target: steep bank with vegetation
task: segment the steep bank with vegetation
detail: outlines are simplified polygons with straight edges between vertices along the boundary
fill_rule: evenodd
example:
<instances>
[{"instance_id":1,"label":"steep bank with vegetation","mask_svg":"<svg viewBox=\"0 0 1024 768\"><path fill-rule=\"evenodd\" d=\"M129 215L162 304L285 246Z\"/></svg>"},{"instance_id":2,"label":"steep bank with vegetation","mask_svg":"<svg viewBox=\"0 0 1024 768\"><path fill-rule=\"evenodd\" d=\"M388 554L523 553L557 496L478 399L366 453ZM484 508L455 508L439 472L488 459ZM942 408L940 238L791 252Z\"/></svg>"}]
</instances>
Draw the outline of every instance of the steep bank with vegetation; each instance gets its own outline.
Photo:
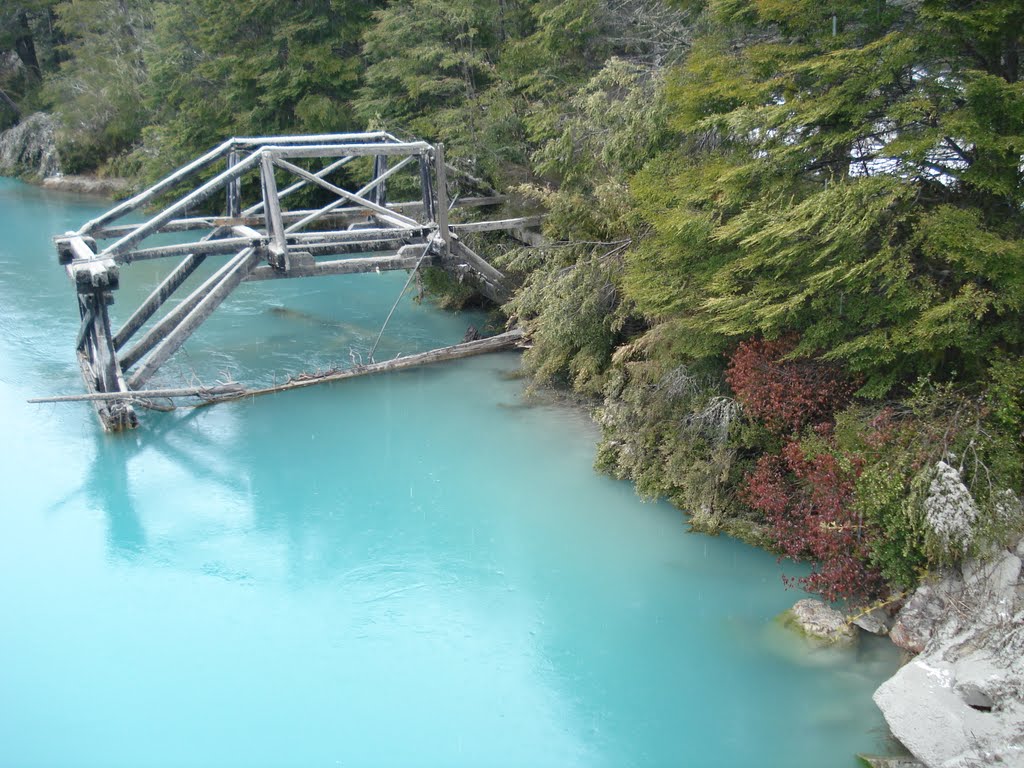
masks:
<instances>
[{"instance_id":1,"label":"steep bank with vegetation","mask_svg":"<svg viewBox=\"0 0 1024 768\"><path fill-rule=\"evenodd\" d=\"M547 246L523 248L496 240L477 243L522 283L505 312L534 336L526 367L539 382L562 384L595 401L604 434L596 464L651 496L667 496L689 513L698 530L733 532L817 565L802 585L829 598L880 601L1020 528L1024 421L1024 176L1024 87L1021 83L1024 9L1014 0L861 0L833 5L803 0L511 0L492 5L469 0L317 1L282 6L269 0L16 1L0 10L0 127L40 107L54 111L65 170L155 177L229 135L349 130L377 124L442 142L463 172L516 193L517 206L547 210Z\"/></svg>"}]
</instances>

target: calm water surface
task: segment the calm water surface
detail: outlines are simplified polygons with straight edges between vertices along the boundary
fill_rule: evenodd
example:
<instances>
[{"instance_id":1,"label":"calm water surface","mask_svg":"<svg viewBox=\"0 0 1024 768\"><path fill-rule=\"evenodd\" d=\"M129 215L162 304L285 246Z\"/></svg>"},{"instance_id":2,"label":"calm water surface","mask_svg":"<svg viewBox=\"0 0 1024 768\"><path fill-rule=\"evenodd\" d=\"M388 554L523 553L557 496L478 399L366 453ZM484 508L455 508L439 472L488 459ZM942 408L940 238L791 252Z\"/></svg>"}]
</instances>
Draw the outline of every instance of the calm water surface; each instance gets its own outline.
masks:
<instances>
[{"instance_id":1,"label":"calm water surface","mask_svg":"<svg viewBox=\"0 0 1024 768\"><path fill-rule=\"evenodd\" d=\"M896 668L897 655L887 642L869 642L850 652L811 652L771 622L799 596L783 589L773 557L729 539L687 535L682 516L667 504L639 502L629 485L598 476L591 467L596 432L588 418L570 409L524 403L512 353L200 410L142 414L144 427L131 435L103 436L87 405L26 405L27 397L81 391L71 349L78 325L72 288L57 265L48 236L80 225L104 204L0 180L0 458L0 766L685 766L853 768L853 752L884 750L884 729L869 695ZM365 355L406 276L394 273L244 285L162 373L164 384L223 379L268 383L307 368L330 368ZM473 316L453 316L405 299L376 358L458 341ZM165 265L146 263L125 268L116 310L127 313Z\"/></svg>"}]
</instances>

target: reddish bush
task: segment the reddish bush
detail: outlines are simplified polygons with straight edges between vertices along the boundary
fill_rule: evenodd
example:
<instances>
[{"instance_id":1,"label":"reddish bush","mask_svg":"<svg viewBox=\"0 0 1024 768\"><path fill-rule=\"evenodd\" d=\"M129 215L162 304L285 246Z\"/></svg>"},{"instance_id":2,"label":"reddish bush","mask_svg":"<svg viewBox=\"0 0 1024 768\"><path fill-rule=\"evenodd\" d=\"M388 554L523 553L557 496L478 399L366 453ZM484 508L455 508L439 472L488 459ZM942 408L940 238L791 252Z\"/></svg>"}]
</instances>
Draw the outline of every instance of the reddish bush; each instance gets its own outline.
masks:
<instances>
[{"instance_id":1,"label":"reddish bush","mask_svg":"<svg viewBox=\"0 0 1024 768\"><path fill-rule=\"evenodd\" d=\"M751 340L741 343L731 356L726 374L727 381L750 416L761 420L773 434L791 435L799 432L804 426L829 420L834 413L848 402L855 388L838 366L811 358L783 360L796 346L796 338L791 336L777 340Z\"/></svg>"},{"instance_id":2,"label":"reddish bush","mask_svg":"<svg viewBox=\"0 0 1024 768\"><path fill-rule=\"evenodd\" d=\"M851 507L855 480L860 467L844 468L835 455L825 452L809 457L805 455L799 444L790 441L779 456L761 456L754 471L747 476L742 493L745 503L764 514L771 528L773 539L784 555L796 559L810 558L813 562L811 574L797 580L801 586L830 600L845 598L861 599L873 597L882 590L881 576L867 566L868 546L867 534Z\"/></svg>"}]
</instances>

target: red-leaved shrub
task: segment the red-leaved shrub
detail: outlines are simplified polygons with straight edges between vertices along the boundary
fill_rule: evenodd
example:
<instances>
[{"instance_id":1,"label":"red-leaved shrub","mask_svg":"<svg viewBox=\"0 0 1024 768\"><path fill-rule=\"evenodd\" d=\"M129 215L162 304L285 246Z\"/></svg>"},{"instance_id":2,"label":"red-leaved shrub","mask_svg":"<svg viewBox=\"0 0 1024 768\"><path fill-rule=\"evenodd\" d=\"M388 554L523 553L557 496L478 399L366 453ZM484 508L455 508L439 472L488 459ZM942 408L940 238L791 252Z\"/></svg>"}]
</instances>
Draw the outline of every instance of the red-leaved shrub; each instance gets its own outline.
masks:
<instances>
[{"instance_id":1,"label":"red-leaved shrub","mask_svg":"<svg viewBox=\"0 0 1024 768\"><path fill-rule=\"evenodd\" d=\"M743 500L751 507L762 512L771 527L772 538L786 557L813 560L812 573L797 580L802 587L831 601L843 598L861 600L875 597L884 587L879 573L868 567L868 534L851 505L856 477L859 471L857 463L845 468L836 456L826 451L807 457L797 442L789 442L779 455L763 455L753 472L747 476L742 492Z\"/></svg>"},{"instance_id":2,"label":"red-leaved shrub","mask_svg":"<svg viewBox=\"0 0 1024 768\"><path fill-rule=\"evenodd\" d=\"M740 344L730 358L725 378L750 417L761 420L772 433L779 435L793 435L807 425L826 421L849 401L856 387L837 365L810 358L783 360L796 346L796 337L789 336L778 340L753 339Z\"/></svg>"}]
</instances>

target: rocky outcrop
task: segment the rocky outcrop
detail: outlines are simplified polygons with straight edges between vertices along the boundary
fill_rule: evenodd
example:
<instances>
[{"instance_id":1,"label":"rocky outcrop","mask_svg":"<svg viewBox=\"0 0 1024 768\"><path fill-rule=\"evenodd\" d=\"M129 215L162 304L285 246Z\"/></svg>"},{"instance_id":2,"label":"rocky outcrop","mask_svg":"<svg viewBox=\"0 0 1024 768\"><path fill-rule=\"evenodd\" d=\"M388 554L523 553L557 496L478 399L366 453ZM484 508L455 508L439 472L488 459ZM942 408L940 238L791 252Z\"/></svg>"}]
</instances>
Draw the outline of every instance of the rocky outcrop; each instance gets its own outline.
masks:
<instances>
[{"instance_id":1,"label":"rocky outcrop","mask_svg":"<svg viewBox=\"0 0 1024 768\"><path fill-rule=\"evenodd\" d=\"M874 697L895 736L928 768L970 768L993 765L1024 767L1024 586L1021 581L1021 557L1014 551L999 549L983 560L966 563L960 572L946 574L940 581L919 588L899 613L890 636L904 648L920 653L877 690Z\"/></svg>"},{"instance_id":2,"label":"rocky outcrop","mask_svg":"<svg viewBox=\"0 0 1024 768\"><path fill-rule=\"evenodd\" d=\"M112 197L117 197L127 194L132 186L128 180L119 178L101 178L89 176L69 175L62 176L50 176L42 180L42 186L47 189Z\"/></svg>"},{"instance_id":3,"label":"rocky outcrop","mask_svg":"<svg viewBox=\"0 0 1024 768\"><path fill-rule=\"evenodd\" d=\"M883 608L875 608L875 609L854 614L848 617L849 622L870 634L884 636L889 634L893 626L893 621L888 612Z\"/></svg>"},{"instance_id":4,"label":"rocky outcrop","mask_svg":"<svg viewBox=\"0 0 1024 768\"><path fill-rule=\"evenodd\" d=\"M856 631L847 621L845 615L819 600L813 599L802 599L781 616L782 625L798 630L814 642L825 645L848 644L856 641Z\"/></svg>"},{"instance_id":5,"label":"rocky outcrop","mask_svg":"<svg viewBox=\"0 0 1024 768\"><path fill-rule=\"evenodd\" d=\"M55 129L56 123L53 117L44 113L36 113L27 117L15 126L0 134L0 175L37 177L42 178L61 174L61 167L55 139Z\"/></svg>"}]
</instances>

